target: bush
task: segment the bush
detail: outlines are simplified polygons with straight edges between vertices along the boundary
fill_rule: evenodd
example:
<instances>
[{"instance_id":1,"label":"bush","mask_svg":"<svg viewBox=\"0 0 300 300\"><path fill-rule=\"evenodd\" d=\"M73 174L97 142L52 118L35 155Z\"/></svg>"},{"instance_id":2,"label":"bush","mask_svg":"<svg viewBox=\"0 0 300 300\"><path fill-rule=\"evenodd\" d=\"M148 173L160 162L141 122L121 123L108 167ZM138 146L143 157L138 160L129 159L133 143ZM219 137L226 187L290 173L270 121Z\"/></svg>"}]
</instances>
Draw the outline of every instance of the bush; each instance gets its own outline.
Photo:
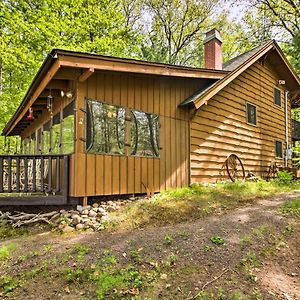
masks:
<instances>
[{"instance_id":1,"label":"bush","mask_svg":"<svg viewBox=\"0 0 300 300\"><path fill-rule=\"evenodd\" d=\"M278 171L277 176L277 177L276 181L280 184L284 185L288 185L292 183L293 179L293 174L285 170L281 171Z\"/></svg>"}]
</instances>

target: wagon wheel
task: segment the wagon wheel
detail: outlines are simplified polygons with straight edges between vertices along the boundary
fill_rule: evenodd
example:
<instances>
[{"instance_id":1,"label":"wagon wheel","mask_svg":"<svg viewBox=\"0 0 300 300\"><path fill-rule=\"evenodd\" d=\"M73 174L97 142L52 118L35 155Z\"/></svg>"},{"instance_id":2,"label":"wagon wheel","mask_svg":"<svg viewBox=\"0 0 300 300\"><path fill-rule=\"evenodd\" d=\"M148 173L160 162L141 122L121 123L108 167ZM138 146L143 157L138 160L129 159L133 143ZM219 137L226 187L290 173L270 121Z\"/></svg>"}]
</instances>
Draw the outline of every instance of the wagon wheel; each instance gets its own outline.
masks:
<instances>
[{"instance_id":1,"label":"wagon wheel","mask_svg":"<svg viewBox=\"0 0 300 300\"><path fill-rule=\"evenodd\" d=\"M230 154L232 155L229 155L225 162L226 166L226 170L228 175L232 182L234 182L238 179L246 180L245 179L245 171L242 162L238 156L234 154Z\"/></svg>"},{"instance_id":2,"label":"wagon wheel","mask_svg":"<svg viewBox=\"0 0 300 300\"><path fill-rule=\"evenodd\" d=\"M269 167L267 177L268 180L273 179L276 177L278 170L278 169L277 165L275 161L272 161Z\"/></svg>"}]
</instances>

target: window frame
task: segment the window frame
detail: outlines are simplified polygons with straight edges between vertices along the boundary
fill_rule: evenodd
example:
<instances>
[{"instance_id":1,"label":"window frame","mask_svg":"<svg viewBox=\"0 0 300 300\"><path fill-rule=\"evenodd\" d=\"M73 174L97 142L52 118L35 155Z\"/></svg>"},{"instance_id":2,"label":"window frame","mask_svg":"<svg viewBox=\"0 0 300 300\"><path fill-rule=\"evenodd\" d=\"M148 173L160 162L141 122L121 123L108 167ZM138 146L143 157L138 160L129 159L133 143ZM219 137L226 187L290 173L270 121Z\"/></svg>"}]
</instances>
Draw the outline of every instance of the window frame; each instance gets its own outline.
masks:
<instances>
[{"instance_id":1,"label":"window frame","mask_svg":"<svg viewBox=\"0 0 300 300\"><path fill-rule=\"evenodd\" d=\"M257 126L257 106L254 104L250 102L246 102L246 123L249 125L253 126ZM248 112L248 105L253 106L255 109L255 124L250 122L249 123Z\"/></svg>"},{"instance_id":2,"label":"window frame","mask_svg":"<svg viewBox=\"0 0 300 300\"><path fill-rule=\"evenodd\" d=\"M282 108L282 101L281 96L282 92L280 88L276 86L274 86L273 98L274 106L279 107L277 108ZM280 100L280 105L276 103L276 95L275 97L276 93L275 92L276 90L279 91L280 95L279 93L280 97L279 98Z\"/></svg>"},{"instance_id":3,"label":"window frame","mask_svg":"<svg viewBox=\"0 0 300 300\"><path fill-rule=\"evenodd\" d=\"M282 156L284 156L283 151L283 142L280 140L275 140L274 145L275 143L275 158L277 159L281 159L285 158ZM277 155L277 143L280 143L281 145L281 157Z\"/></svg>"}]
</instances>

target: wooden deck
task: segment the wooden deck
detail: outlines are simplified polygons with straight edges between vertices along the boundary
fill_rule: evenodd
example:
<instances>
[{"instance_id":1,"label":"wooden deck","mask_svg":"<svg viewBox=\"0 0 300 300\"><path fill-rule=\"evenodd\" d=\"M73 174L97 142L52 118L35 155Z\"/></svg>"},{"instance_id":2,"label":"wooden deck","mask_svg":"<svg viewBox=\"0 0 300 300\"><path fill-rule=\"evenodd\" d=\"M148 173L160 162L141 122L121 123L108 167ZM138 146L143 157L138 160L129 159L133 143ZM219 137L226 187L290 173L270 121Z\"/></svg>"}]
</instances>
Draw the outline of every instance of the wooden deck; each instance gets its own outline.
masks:
<instances>
[{"instance_id":1,"label":"wooden deck","mask_svg":"<svg viewBox=\"0 0 300 300\"><path fill-rule=\"evenodd\" d=\"M15 205L64 205L68 203L69 181L69 155L0 155L0 206Z\"/></svg>"}]
</instances>

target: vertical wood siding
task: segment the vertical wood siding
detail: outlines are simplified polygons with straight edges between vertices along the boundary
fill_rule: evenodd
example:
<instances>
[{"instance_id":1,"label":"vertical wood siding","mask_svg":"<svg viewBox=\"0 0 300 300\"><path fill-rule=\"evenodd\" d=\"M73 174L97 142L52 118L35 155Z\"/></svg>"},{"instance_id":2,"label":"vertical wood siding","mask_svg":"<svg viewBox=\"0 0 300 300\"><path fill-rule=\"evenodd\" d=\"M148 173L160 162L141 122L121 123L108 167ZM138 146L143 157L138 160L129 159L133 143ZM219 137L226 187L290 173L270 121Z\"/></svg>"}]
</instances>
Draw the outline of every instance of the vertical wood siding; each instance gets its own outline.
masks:
<instances>
[{"instance_id":1,"label":"vertical wood siding","mask_svg":"<svg viewBox=\"0 0 300 300\"><path fill-rule=\"evenodd\" d=\"M191 183L222 180L223 176L221 170L226 157L232 153L237 154L241 159L244 165L246 172L251 171L258 175L265 175L271 162L275 160L275 140L283 141L283 151L286 147L285 140L285 107L284 90L281 86L281 107L274 105L274 87L278 85L278 77L267 66L263 66L259 63L255 63L209 101L207 105L202 106L197 112L191 122ZM257 109L257 126L247 124L246 117L246 101L256 105ZM291 143L291 125L290 121L288 125L289 135L289 143ZM285 160L277 158L278 165L283 165ZM288 120L290 120L290 114L291 108L289 103L288 110Z\"/></svg>"},{"instance_id":2,"label":"vertical wood siding","mask_svg":"<svg viewBox=\"0 0 300 300\"><path fill-rule=\"evenodd\" d=\"M97 72L85 82L78 83L77 96L77 119L84 118L84 114L80 109L85 107L85 97L150 113L158 114L160 118L160 158L155 158L94 154L85 154L84 143L80 138L84 138L84 126L79 124L77 130L76 152L74 162L73 174L69 177L74 178L74 185L69 194L77 197L84 196L146 193L145 186L154 192L173 187L181 187L189 184L189 113L187 109L178 108L179 104L199 88L199 80L195 79L163 77L107 72Z\"/></svg>"}]
</instances>

